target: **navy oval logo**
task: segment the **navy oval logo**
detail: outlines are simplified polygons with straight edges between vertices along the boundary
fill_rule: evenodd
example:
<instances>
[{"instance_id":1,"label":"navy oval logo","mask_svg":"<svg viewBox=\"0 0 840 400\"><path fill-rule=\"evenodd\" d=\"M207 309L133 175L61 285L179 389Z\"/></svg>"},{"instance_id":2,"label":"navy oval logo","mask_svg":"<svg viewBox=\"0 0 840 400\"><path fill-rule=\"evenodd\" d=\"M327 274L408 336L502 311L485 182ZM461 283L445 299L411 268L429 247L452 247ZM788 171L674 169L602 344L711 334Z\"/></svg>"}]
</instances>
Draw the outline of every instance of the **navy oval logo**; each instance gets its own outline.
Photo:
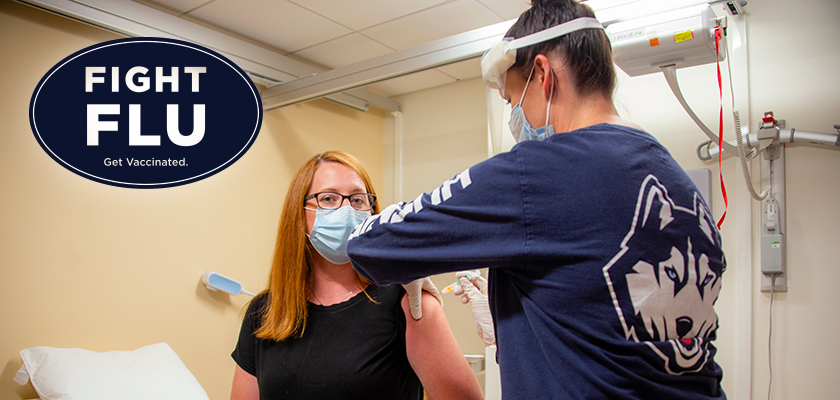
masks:
<instances>
[{"instance_id":1,"label":"navy oval logo","mask_svg":"<svg viewBox=\"0 0 840 400\"><path fill-rule=\"evenodd\" d=\"M240 68L220 54L193 43L164 38L130 38L105 42L78 51L57 64L43 77L33 93L30 105L30 121L33 132L42 148L57 162L69 170L90 180L115 186L131 188L162 188L183 185L209 177L228 167L245 154L257 137L263 117L262 103L255 85Z\"/></svg>"}]
</instances>

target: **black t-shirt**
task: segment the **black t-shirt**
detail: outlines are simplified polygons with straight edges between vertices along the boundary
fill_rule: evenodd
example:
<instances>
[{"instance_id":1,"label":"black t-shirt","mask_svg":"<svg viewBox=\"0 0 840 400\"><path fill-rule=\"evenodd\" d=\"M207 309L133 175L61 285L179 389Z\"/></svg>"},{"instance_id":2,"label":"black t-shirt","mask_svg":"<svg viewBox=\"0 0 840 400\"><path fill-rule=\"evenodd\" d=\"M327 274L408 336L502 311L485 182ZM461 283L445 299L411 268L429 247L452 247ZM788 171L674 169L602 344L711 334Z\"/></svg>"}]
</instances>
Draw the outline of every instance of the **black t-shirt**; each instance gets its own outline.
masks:
<instances>
[{"instance_id":1,"label":"black t-shirt","mask_svg":"<svg viewBox=\"0 0 840 400\"><path fill-rule=\"evenodd\" d=\"M253 333L261 324L261 311L268 295L260 295L251 303L244 318L237 345L232 354L233 359L243 370L257 377L261 399L422 399L423 391L419 380L409 364L406 354L405 335L406 321L400 302L405 290L400 286L376 287L372 285L365 290L377 303L372 302L361 292L345 302L329 306L322 306L308 303L309 311L308 320L302 337L276 341L256 338Z\"/></svg>"}]
</instances>

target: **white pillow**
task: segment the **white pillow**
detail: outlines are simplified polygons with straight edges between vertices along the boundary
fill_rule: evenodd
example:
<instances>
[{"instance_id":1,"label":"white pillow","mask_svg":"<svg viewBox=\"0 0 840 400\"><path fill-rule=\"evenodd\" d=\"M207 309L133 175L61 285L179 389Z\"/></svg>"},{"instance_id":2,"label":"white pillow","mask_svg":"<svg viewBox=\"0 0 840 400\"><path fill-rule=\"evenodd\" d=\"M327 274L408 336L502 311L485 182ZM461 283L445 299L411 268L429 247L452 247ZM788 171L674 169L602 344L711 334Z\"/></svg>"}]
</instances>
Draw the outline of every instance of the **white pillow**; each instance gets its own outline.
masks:
<instances>
[{"instance_id":1,"label":"white pillow","mask_svg":"<svg viewBox=\"0 0 840 400\"><path fill-rule=\"evenodd\" d=\"M23 386L30 379L35 390L42 400L111 400L115 399L126 400L169 400L209 400L205 391L173 350L164 342L129 351L114 351L102 353L80 349L65 349L39 346L19 351L24 364L14 379Z\"/></svg>"}]
</instances>

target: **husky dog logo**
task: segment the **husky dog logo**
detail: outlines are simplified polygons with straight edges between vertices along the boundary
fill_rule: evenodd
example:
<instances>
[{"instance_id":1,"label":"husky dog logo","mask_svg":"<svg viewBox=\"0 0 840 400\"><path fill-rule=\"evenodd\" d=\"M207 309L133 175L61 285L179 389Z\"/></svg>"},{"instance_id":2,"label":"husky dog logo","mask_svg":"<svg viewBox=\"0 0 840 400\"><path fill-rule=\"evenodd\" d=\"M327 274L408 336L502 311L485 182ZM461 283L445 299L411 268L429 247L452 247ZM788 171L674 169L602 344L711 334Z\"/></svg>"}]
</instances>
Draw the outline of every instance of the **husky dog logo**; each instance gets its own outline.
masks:
<instances>
[{"instance_id":1,"label":"husky dog logo","mask_svg":"<svg viewBox=\"0 0 840 400\"><path fill-rule=\"evenodd\" d=\"M696 192L692 207L684 207L674 204L666 189L654 175L648 175L642 184L632 222L619 251L603 269L612 300L627 339L646 344L664 361L664 370L670 374L677 375L701 370L715 350L708 340L713 339L718 325L718 319L713 307L721 287L721 278L725 265L720 236L705 204Z\"/></svg>"}]
</instances>

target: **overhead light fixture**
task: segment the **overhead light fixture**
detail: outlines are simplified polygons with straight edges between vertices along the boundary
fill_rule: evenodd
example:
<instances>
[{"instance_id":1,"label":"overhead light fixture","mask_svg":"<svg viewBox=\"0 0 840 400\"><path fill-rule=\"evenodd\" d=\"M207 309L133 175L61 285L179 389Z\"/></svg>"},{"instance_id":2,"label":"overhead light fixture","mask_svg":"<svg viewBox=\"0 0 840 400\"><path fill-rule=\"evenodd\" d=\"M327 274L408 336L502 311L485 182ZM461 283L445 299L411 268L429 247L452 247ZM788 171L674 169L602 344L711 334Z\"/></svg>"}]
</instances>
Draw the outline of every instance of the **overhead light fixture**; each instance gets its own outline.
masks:
<instances>
[{"instance_id":1,"label":"overhead light fixture","mask_svg":"<svg viewBox=\"0 0 840 400\"><path fill-rule=\"evenodd\" d=\"M708 5L712 3L720 2L720 0L584 0L583 3L588 5L592 8L600 22L605 26L618 22L686 8L701 5Z\"/></svg>"},{"instance_id":2,"label":"overhead light fixture","mask_svg":"<svg viewBox=\"0 0 840 400\"><path fill-rule=\"evenodd\" d=\"M678 68L700 65L724 59L726 52L722 51L716 55L714 30L717 25L715 15L708 5L700 5L642 17L612 24L605 29L613 45L615 63L630 76L661 72L664 66L673 65Z\"/></svg>"}]
</instances>

